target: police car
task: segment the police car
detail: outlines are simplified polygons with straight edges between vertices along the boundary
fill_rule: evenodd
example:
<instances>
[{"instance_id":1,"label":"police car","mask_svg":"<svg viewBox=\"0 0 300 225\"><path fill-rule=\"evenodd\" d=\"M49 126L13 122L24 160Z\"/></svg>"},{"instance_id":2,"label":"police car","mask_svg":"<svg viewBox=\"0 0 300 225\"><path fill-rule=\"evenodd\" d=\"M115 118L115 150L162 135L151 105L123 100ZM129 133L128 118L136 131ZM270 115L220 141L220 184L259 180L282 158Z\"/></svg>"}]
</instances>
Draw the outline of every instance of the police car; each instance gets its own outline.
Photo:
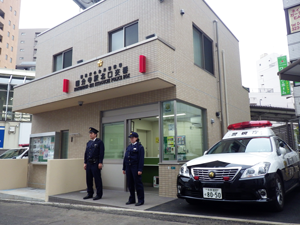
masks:
<instances>
[{"instance_id":1,"label":"police car","mask_svg":"<svg viewBox=\"0 0 300 225\"><path fill-rule=\"evenodd\" d=\"M295 187L299 185L299 157L298 153L291 149L284 141L274 134L271 128L272 124L268 121L250 121L228 125L228 131L221 141L217 143L202 156L187 162L180 169L177 181L178 198L182 198L191 204L197 204L201 200L237 202L253 202L268 203L276 211L282 211L284 204L285 194Z\"/></svg>"}]
</instances>

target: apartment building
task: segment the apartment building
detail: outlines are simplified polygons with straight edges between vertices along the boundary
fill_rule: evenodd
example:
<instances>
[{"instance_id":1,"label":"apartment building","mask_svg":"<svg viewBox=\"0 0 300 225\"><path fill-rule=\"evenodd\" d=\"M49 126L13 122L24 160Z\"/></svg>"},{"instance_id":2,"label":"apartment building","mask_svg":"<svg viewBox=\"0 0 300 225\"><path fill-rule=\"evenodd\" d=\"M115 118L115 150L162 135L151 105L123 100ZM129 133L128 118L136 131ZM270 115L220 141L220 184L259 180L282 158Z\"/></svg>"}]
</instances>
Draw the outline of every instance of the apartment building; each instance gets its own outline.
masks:
<instances>
[{"instance_id":1,"label":"apartment building","mask_svg":"<svg viewBox=\"0 0 300 225\"><path fill-rule=\"evenodd\" d=\"M20 6L21 0L0 0L0 68L15 69L16 63L17 52L18 42L19 22L20 10Z\"/></svg>"},{"instance_id":2,"label":"apartment building","mask_svg":"<svg viewBox=\"0 0 300 225\"><path fill-rule=\"evenodd\" d=\"M40 34L46 30L48 30L44 28L41 28L37 29L19 29L19 37L17 53L17 62L16 69L27 70L35 70L36 65L37 45L38 43L36 37Z\"/></svg>"}]
</instances>

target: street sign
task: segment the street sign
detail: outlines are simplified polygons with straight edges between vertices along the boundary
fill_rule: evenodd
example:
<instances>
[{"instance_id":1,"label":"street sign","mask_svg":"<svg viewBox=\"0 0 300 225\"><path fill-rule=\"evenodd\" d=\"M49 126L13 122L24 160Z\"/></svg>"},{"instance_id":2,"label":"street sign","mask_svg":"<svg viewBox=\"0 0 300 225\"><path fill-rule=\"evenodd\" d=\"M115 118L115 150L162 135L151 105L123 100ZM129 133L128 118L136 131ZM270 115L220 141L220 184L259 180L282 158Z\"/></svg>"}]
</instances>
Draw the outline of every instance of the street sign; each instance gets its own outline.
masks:
<instances>
[{"instance_id":1,"label":"street sign","mask_svg":"<svg viewBox=\"0 0 300 225\"><path fill-rule=\"evenodd\" d=\"M284 80L280 80L281 95L283 96L288 95L292 94L291 93L290 81ZM282 56L277 58L278 63L278 67L279 71L280 71L286 67L287 67L287 58L286 56Z\"/></svg>"}]
</instances>

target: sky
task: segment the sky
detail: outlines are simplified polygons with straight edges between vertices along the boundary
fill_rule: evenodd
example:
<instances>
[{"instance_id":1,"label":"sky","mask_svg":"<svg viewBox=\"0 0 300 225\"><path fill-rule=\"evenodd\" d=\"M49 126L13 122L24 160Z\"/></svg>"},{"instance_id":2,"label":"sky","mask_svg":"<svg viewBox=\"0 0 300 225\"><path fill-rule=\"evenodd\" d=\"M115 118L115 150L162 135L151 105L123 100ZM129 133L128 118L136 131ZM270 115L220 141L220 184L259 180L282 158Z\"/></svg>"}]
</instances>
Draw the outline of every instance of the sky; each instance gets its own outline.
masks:
<instances>
[{"instance_id":1,"label":"sky","mask_svg":"<svg viewBox=\"0 0 300 225\"><path fill-rule=\"evenodd\" d=\"M282 0L205 0L236 37L239 41L242 82L243 86L253 88L257 88L257 82L256 61L259 60L261 55L265 53L269 54L276 53L288 56L287 38L285 18ZM71 0L21 0L20 28L51 28L72 17L80 12L79 7ZM203 1L201 0L193 0L196 1Z\"/></svg>"}]
</instances>

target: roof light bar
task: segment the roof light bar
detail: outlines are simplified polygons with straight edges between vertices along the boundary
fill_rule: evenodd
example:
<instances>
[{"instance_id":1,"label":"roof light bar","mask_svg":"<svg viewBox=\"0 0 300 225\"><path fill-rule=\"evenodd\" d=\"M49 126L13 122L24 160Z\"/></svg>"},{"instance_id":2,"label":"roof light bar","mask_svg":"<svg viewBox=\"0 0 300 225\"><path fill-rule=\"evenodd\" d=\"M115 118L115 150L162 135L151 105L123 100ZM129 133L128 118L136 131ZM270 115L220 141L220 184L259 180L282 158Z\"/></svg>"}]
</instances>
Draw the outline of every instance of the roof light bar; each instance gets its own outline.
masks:
<instances>
[{"instance_id":1,"label":"roof light bar","mask_svg":"<svg viewBox=\"0 0 300 225\"><path fill-rule=\"evenodd\" d=\"M235 130L248 128L261 127L271 127L272 125L273 124L269 121L246 121L244 122L232 124L228 126L228 130Z\"/></svg>"}]
</instances>

